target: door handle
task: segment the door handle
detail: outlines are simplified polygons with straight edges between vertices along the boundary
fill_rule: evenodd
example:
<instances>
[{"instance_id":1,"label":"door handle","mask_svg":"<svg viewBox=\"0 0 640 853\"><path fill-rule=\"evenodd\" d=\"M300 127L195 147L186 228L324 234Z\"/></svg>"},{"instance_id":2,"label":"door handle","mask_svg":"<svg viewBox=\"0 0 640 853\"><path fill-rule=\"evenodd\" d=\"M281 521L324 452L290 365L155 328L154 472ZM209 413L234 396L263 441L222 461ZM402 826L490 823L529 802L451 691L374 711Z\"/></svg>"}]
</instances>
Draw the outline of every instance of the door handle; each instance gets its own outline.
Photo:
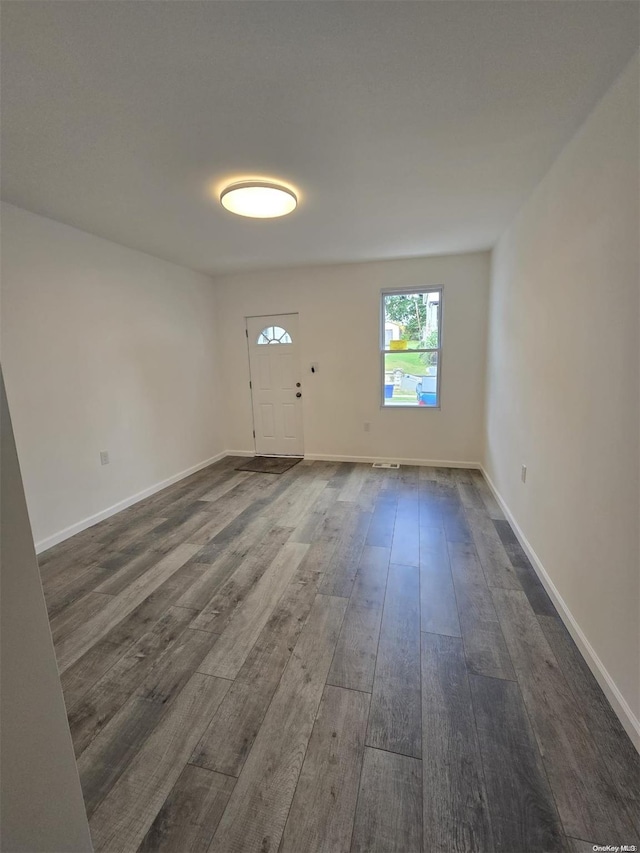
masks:
<instances>
[{"instance_id":1,"label":"door handle","mask_svg":"<svg viewBox=\"0 0 640 853\"><path fill-rule=\"evenodd\" d=\"M296 395L297 398L300 398L302 396L301 392L297 392Z\"/></svg>"},{"instance_id":2,"label":"door handle","mask_svg":"<svg viewBox=\"0 0 640 853\"><path fill-rule=\"evenodd\" d=\"M296 385L296 387L299 387L297 388L301 387L301 383L299 382L297 382Z\"/></svg>"}]
</instances>

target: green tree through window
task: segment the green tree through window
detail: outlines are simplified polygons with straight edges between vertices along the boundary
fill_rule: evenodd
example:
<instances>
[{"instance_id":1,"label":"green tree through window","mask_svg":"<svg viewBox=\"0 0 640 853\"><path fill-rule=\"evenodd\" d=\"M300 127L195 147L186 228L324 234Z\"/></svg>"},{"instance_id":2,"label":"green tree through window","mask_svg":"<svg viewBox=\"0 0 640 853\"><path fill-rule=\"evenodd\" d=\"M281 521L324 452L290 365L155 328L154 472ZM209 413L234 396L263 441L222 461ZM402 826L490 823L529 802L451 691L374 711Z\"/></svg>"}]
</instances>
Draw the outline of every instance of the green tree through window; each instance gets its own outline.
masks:
<instances>
[{"instance_id":1,"label":"green tree through window","mask_svg":"<svg viewBox=\"0 0 640 853\"><path fill-rule=\"evenodd\" d=\"M399 324L403 327L400 339L406 340L423 341L425 336L427 308L420 292L412 294L400 294L387 296L385 300L385 309L386 319Z\"/></svg>"}]
</instances>

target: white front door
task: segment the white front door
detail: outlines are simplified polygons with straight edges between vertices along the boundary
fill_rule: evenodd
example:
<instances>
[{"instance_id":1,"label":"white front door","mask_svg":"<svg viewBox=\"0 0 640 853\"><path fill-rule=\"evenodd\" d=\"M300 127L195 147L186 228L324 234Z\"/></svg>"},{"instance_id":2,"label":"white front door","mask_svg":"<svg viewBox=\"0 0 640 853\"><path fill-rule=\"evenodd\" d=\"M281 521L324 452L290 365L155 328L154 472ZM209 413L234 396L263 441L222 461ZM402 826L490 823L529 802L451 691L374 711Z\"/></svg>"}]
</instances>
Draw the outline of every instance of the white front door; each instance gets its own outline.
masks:
<instances>
[{"instance_id":1,"label":"white front door","mask_svg":"<svg viewBox=\"0 0 640 853\"><path fill-rule=\"evenodd\" d=\"M302 392L298 350L298 314L293 314L247 317L247 330L256 454L261 455L303 455L302 411Z\"/></svg>"}]
</instances>

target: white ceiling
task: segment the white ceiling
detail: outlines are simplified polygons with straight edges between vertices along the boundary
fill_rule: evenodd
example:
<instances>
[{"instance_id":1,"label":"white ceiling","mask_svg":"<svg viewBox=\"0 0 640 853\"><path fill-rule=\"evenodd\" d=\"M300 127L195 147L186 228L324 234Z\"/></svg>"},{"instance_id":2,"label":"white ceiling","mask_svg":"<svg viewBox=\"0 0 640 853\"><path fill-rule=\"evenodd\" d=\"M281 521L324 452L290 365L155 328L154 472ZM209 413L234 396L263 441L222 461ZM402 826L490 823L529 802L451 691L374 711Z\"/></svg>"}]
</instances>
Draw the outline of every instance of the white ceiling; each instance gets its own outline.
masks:
<instances>
[{"instance_id":1,"label":"white ceiling","mask_svg":"<svg viewBox=\"0 0 640 853\"><path fill-rule=\"evenodd\" d=\"M565 144L638 47L638 4L634 2L478 2L321 2L185 2L180 1L3 2L2 15L2 198L15 204L123 244L211 274L228 270L472 251L491 247ZM279 220L257 221L232 216L220 206L213 191L225 179L253 175L286 179L299 189L302 203L294 214Z\"/></svg>"}]
</instances>

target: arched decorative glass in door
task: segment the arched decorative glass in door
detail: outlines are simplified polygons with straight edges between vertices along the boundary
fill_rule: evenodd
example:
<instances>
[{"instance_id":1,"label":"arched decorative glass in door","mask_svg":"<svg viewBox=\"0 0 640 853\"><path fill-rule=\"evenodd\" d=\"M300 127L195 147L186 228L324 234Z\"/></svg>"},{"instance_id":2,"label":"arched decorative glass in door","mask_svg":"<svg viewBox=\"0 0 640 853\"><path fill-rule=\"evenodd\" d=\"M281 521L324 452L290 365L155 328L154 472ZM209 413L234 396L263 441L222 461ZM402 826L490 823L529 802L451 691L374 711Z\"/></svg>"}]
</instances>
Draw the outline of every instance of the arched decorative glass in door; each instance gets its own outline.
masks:
<instances>
[{"instance_id":1,"label":"arched decorative glass in door","mask_svg":"<svg viewBox=\"0 0 640 853\"><path fill-rule=\"evenodd\" d=\"M257 344L289 344L293 342L289 334L284 328L277 326L268 326L262 330L257 339Z\"/></svg>"}]
</instances>

